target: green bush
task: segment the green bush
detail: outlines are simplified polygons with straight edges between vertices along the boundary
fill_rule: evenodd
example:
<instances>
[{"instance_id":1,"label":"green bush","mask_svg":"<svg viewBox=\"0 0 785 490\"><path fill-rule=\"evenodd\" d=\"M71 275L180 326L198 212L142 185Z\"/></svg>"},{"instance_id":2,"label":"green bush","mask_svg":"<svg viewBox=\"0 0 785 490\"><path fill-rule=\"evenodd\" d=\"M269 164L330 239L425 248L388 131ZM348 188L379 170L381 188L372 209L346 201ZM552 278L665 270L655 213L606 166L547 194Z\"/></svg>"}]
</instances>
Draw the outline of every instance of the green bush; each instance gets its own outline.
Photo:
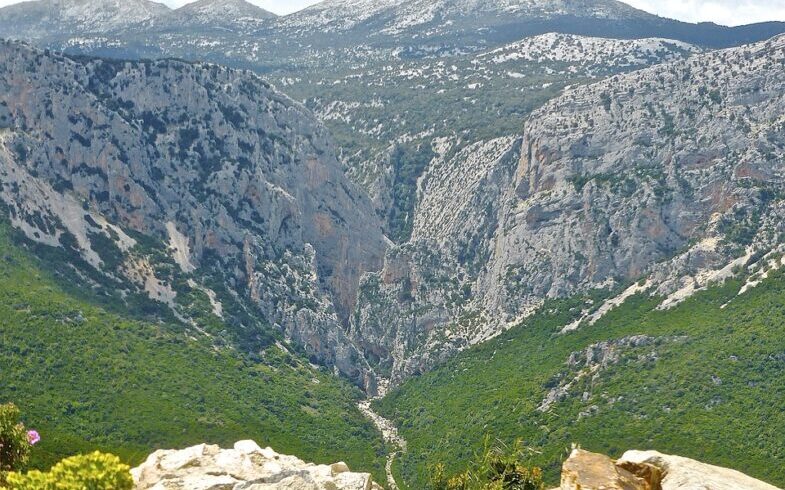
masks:
<instances>
[{"instance_id":1,"label":"green bush","mask_svg":"<svg viewBox=\"0 0 785 490\"><path fill-rule=\"evenodd\" d=\"M26 474L12 473L8 475L9 490L131 490L134 485L129 466L121 463L118 456L96 452L90 454L70 457L63 460L57 464L48 472L32 471Z\"/></svg>"},{"instance_id":2,"label":"green bush","mask_svg":"<svg viewBox=\"0 0 785 490\"><path fill-rule=\"evenodd\" d=\"M483 452L474 459L466 470L451 477L447 477L444 464L437 464L431 467L429 474L429 490L544 490L544 485L541 468L531 467L526 464L531 454L531 449L525 448L519 440L512 449L507 448L500 444L496 445L490 445L490 438L486 435Z\"/></svg>"},{"instance_id":3,"label":"green bush","mask_svg":"<svg viewBox=\"0 0 785 490\"><path fill-rule=\"evenodd\" d=\"M28 440L28 436L24 426L20 420L20 411L15 405L11 404L0 405L0 484L3 483L8 472L15 471L23 469L28 462L31 444Z\"/></svg>"}]
</instances>

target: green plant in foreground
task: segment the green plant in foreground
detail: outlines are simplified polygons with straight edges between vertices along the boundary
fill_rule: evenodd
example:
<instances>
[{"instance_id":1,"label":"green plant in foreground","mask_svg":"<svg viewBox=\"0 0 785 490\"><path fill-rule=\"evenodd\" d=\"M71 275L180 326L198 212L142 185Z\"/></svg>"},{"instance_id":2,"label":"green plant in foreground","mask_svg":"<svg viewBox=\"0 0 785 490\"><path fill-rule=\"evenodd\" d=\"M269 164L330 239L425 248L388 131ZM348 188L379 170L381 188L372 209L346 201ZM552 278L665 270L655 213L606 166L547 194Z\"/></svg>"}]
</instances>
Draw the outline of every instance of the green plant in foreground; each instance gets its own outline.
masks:
<instances>
[{"instance_id":1,"label":"green plant in foreground","mask_svg":"<svg viewBox=\"0 0 785 490\"><path fill-rule=\"evenodd\" d=\"M545 488L540 468L527 466L526 462L532 454L532 450L523 446L522 441L516 441L515 446L510 449L500 443L494 445L490 445L490 437L486 436L482 453L475 458L464 471L451 477L447 477L444 465L440 463L431 467L428 480L430 490L541 490Z\"/></svg>"},{"instance_id":2,"label":"green plant in foreground","mask_svg":"<svg viewBox=\"0 0 785 490\"><path fill-rule=\"evenodd\" d=\"M31 446L38 442L40 438L36 431L27 431L20 420L20 411L15 405L11 404L0 405L0 484L4 483L6 475L10 472L23 469L28 462Z\"/></svg>"},{"instance_id":3,"label":"green plant in foreground","mask_svg":"<svg viewBox=\"0 0 785 490\"><path fill-rule=\"evenodd\" d=\"M9 490L131 490L134 485L129 466L122 463L117 456L96 451L90 454L70 457L63 460L54 466L49 472L33 471L26 474L10 473L7 478Z\"/></svg>"}]
</instances>

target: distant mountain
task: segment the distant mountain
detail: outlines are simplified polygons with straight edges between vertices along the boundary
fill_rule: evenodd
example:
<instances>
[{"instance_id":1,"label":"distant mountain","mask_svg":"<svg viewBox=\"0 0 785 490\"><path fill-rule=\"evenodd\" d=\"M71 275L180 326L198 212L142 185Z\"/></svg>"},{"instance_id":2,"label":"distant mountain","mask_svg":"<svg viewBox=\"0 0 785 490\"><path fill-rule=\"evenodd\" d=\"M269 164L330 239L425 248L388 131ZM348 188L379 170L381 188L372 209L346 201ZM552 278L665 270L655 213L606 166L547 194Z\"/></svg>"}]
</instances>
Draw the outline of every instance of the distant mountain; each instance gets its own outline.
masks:
<instances>
[{"instance_id":1,"label":"distant mountain","mask_svg":"<svg viewBox=\"0 0 785 490\"><path fill-rule=\"evenodd\" d=\"M16 4L0 9L0 37L33 40L45 40L88 33L95 34L114 32L152 20L170 12L169 8L163 4L145 0L35 0Z\"/></svg>"},{"instance_id":2,"label":"distant mountain","mask_svg":"<svg viewBox=\"0 0 785 490\"><path fill-rule=\"evenodd\" d=\"M379 36L403 34L408 31L421 31L417 37L421 39L457 32L467 24L489 27L520 19L550 19L568 15L617 20L634 18L643 13L624 4L610 0L490 0L486 1L470 0L405 0L401 1L385 0L326 0L282 19L282 24L288 27L316 28L326 32L340 32L372 26L376 29L374 34Z\"/></svg>"},{"instance_id":3,"label":"distant mountain","mask_svg":"<svg viewBox=\"0 0 785 490\"><path fill-rule=\"evenodd\" d=\"M709 48L727 47L764 40L785 31L785 23L772 22L738 27L727 27L709 23L691 24L655 16L615 0L402 0L327 0L290 15L278 17L243 0L201 0L172 11L164 5L143 0L97 0L37 0L0 9L0 37L35 41L53 48L88 50L93 53L130 57L167 55L209 58L266 69L317 60L337 49L354 51L361 47L375 51L391 50L399 57L416 57L483 50L549 32L579 35L634 39L652 37L678 40Z\"/></svg>"},{"instance_id":4,"label":"distant mountain","mask_svg":"<svg viewBox=\"0 0 785 490\"><path fill-rule=\"evenodd\" d=\"M153 26L160 27L166 30L176 30L196 28L234 29L244 30L257 28L264 23L276 18L277 16L244 0L201 0L185 5L154 21Z\"/></svg>"}]
</instances>

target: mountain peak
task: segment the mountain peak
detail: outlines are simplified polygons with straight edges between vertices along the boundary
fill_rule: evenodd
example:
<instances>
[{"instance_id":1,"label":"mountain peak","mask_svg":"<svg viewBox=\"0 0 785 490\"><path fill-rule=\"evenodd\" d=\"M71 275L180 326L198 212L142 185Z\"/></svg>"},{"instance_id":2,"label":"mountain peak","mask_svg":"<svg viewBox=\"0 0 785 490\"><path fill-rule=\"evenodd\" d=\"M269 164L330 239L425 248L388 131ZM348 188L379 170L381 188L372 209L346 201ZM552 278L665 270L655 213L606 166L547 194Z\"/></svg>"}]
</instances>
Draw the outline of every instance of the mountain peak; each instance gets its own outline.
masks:
<instances>
[{"instance_id":1,"label":"mountain peak","mask_svg":"<svg viewBox=\"0 0 785 490\"><path fill-rule=\"evenodd\" d=\"M200 16L207 16L215 18L240 18L263 19L276 17L276 15L244 0L198 0L198 1L187 4L175 11L179 13Z\"/></svg>"}]
</instances>

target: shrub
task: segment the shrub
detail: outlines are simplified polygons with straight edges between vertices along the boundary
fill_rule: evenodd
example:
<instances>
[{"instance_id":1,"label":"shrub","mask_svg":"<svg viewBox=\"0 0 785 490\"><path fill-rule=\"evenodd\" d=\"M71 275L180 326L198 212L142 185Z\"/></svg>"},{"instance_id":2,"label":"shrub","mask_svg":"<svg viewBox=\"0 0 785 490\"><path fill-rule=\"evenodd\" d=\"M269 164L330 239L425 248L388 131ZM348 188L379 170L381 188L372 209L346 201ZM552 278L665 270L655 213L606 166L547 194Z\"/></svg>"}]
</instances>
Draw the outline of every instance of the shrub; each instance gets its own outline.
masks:
<instances>
[{"instance_id":1,"label":"shrub","mask_svg":"<svg viewBox=\"0 0 785 490\"><path fill-rule=\"evenodd\" d=\"M519 440L511 450L502 445L490 445L490 438L486 436L483 452L472 461L467 469L453 477L447 477L444 464L436 464L431 468L429 476L429 489L434 490L544 490L544 484L540 468L527 466L525 462L531 455L531 449L525 448Z\"/></svg>"},{"instance_id":2,"label":"shrub","mask_svg":"<svg viewBox=\"0 0 785 490\"><path fill-rule=\"evenodd\" d=\"M4 481L5 476L8 472L22 470L28 461L31 446L26 429L20 420L20 411L15 405L11 404L0 405L0 486Z\"/></svg>"},{"instance_id":3,"label":"shrub","mask_svg":"<svg viewBox=\"0 0 785 490\"><path fill-rule=\"evenodd\" d=\"M131 490L134 485L129 466L122 463L117 456L96 451L92 454L69 457L56 464L49 472L32 471L26 474L12 473L8 475L9 490Z\"/></svg>"}]
</instances>

